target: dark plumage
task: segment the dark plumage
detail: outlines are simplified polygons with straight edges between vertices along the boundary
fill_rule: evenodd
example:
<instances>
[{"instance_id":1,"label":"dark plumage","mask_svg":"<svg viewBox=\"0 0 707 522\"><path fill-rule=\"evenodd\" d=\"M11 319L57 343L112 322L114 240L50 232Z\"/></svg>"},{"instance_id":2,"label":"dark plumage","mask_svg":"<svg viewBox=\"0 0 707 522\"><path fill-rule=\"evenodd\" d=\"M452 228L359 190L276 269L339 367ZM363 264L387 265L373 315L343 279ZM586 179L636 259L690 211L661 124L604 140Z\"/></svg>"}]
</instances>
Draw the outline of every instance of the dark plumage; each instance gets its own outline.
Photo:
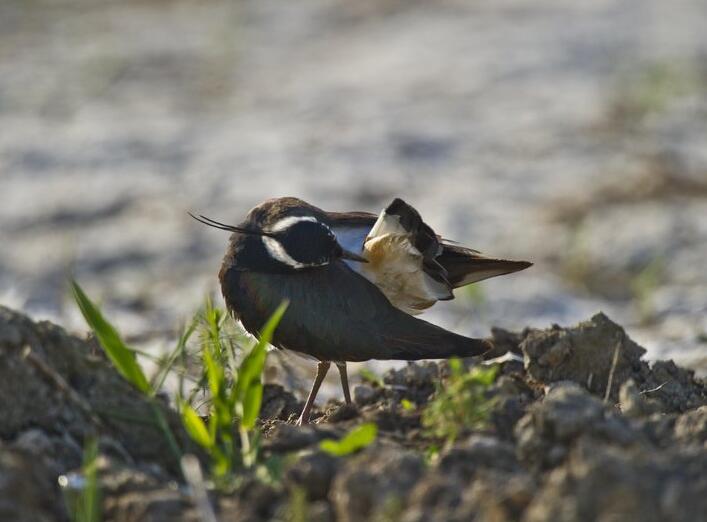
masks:
<instances>
[{"instance_id":1,"label":"dark plumage","mask_svg":"<svg viewBox=\"0 0 707 522\"><path fill-rule=\"evenodd\" d=\"M416 360L481 355L492 347L488 341L461 336L410 315L430 306L437 300L453 298L452 289L482 279L526 268L531 263L487 258L475 251L454 245L441 239L422 220L418 212L400 199L394 200L379 216L361 212L344 213L326 212L297 198L280 198L266 201L252 210L239 226L225 225L202 217L197 219L211 226L234 232L219 274L223 295L229 309L249 332L256 334L283 299L291 302L271 341L274 346L308 355L320 361L316 380L299 422L306 422L319 386L331 362L335 362L340 369L346 400L350 402L345 362L378 359Z\"/></svg>"},{"instance_id":2,"label":"dark plumage","mask_svg":"<svg viewBox=\"0 0 707 522\"><path fill-rule=\"evenodd\" d=\"M480 355L492 346L486 341L463 337L407 314L393 307L382 293L372 284L354 272L341 261L335 261L318 269L307 270L295 276L288 274L241 271L227 268L221 270L221 286L228 306L249 332L256 332L284 299L289 300L290 305L273 337L273 345L306 354L323 361L363 361L371 359L415 360Z\"/></svg>"}]
</instances>

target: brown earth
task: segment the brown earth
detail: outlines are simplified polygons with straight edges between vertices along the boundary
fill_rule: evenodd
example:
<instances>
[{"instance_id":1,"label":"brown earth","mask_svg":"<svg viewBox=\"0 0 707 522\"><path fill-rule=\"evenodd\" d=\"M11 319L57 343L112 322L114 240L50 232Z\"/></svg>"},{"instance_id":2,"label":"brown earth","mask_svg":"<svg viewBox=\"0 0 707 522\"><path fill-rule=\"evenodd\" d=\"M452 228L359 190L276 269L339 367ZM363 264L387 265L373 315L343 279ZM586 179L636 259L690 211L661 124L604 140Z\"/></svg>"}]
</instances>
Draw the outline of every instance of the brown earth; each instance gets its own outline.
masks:
<instances>
[{"instance_id":1,"label":"brown earth","mask_svg":"<svg viewBox=\"0 0 707 522\"><path fill-rule=\"evenodd\" d=\"M423 521L514 520L534 521L635 520L698 520L707 508L707 384L668 360L649 364L641 359L644 350L602 313L575 327L516 332L494 331L497 345L522 353L524 362L510 361L500 364L500 373L488 394L495 398L490 424L482 430L469 430L432 460L425 457L427 449L440 441L429 440L421 424L421 412L447 374L447 364L422 363L387 372L381 383L356 386L354 407L331 402L315 413L315 423L301 428L292 424L302 403L280 385L266 386L263 408L264 454L283 456L282 481L273 486L245 473L234 492L210 495L219 520ZM151 405L119 377L93 343L74 338L52 323L35 322L5 307L0 312L0 520L31 521L68 521L57 477L80 467L83 443L90 434L99 436L100 483L105 521L197 521L201 516L177 471L176 461L151 419ZM377 441L355 455L337 459L318 450L319 440L339 437L356 425L373 420L379 427ZM173 410L159 401L183 448L193 452ZM402 408L401 399L412 401L414 408Z\"/></svg>"}]
</instances>

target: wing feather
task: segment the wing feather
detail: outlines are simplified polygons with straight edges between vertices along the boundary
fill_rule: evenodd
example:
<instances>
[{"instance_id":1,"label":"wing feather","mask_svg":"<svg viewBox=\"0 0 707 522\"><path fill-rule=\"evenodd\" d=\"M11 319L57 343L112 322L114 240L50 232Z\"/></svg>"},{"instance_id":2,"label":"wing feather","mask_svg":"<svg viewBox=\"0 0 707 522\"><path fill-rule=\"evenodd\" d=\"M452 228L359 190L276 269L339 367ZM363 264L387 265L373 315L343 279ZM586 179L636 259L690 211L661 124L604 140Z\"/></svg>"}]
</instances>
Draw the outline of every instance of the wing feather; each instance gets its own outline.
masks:
<instances>
[{"instance_id":1,"label":"wing feather","mask_svg":"<svg viewBox=\"0 0 707 522\"><path fill-rule=\"evenodd\" d=\"M237 271L226 271L222 280L222 286L226 300L249 331L256 333L283 299L289 299L290 305L274 335L273 344L311 355L321 360L338 361L362 361L372 359L397 359L410 360L479 355L490 347L487 342L458 335L427 322L413 317L393 307L379 289L340 261L327 266L296 274L266 274Z\"/></svg>"}]
</instances>

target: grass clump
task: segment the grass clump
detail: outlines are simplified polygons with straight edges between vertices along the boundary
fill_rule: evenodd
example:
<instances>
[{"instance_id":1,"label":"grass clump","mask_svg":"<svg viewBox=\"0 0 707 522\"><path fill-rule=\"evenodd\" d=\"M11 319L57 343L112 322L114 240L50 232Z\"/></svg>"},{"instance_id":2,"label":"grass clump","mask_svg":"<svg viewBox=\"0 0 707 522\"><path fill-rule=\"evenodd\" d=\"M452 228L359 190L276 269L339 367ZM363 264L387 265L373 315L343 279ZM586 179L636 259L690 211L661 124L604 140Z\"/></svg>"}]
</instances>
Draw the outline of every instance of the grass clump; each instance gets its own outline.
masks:
<instances>
[{"instance_id":1,"label":"grass clump","mask_svg":"<svg viewBox=\"0 0 707 522\"><path fill-rule=\"evenodd\" d=\"M227 481L237 466L250 467L257 462L259 447L259 435L256 429L256 422L261 407L263 388L261 377L265 364L268 344L287 307L286 303L281 304L262 329L258 340L237 366L233 346L224 341L223 326L226 314L207 301L200 324L204 379L211 399L208 404L209 415L205 419L200 416L190 402L182 399L180 403L181 418L187 432L194 441L206 451L211 460L212 476L220 483Z\"/></svg>"},{"instance_id":2,"label":"grass clump","mask_svg":"<svg viewBox=\"0 0 707 522\"><path fill-rule=\"evenodd\" d=\"M210 460L210 474L217 486L226 486L233 481L236 470L253 467L258 461L260 436L256 424L261 406L263 391L262 375L266 360L268 344L287 307L287 303L281 304L263 327L256 342L245 341L245 336L232 333L226 325L227 313L213 305L210 299L184 330L174 350L165 357L154 358L159 367L152 379L148 379L137 359L136 354L152 357L126 345L115 327L109 322L76 282L72 280L71 285L73 296L86 321L113 365L124 378L145 396L152 408L153 418L146 420L161 430L178 463L183 458L183 453L156 398L170 372L174 372L180 377L175 399L184 429L194 443L204 450ZM187 346L191 337L197 332L201 335L196 350L201 360L201 374L195 378L190 374L195 359ZM184 382L187 378L196 384L187 395L184 391ZM276 470L276 463L264 463L264 470ZM249 349L241 349L246 343L253 344ZM199 397L205 397L201 403L196 402Z\"/></svg>"},{"instance_id":3,"label":"grass clump","mask_svg":"<svg viewBox=\"0 0 707 522\"><path fill-rule=\"evenodd\" d=\"M443 439L447 444L451 444L464 432L473 429L482 429L487 425L494 403L493 399L488 397L488 390L495 380L498 370L498 366L478 366L466 371L460 359L454 358L449 360L450 374L444 386L438 385L436 395L427 405L422 414L422 423L427 435L436 439Z\"/></svg>"}]
</instances>

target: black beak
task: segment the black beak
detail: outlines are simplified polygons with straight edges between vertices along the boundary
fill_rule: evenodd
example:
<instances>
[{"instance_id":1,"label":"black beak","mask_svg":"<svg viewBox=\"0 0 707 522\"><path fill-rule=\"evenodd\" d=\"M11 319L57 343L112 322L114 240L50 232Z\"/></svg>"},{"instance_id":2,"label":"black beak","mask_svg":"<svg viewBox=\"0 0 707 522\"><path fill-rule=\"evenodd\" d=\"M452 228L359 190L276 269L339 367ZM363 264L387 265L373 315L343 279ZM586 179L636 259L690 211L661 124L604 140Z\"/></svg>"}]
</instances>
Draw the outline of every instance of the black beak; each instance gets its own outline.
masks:
<instances>
[{"instance_id":1,"label":"black beak","mask_svg":"<svg viewBox=\"0 0 707 522\"><path fill-rule=\"evenodd\" d=\"M342 248L341 258L363 263L368 263L368 260L359 255L347 250L343 249Z\"/></svg>"}]
</instances>

